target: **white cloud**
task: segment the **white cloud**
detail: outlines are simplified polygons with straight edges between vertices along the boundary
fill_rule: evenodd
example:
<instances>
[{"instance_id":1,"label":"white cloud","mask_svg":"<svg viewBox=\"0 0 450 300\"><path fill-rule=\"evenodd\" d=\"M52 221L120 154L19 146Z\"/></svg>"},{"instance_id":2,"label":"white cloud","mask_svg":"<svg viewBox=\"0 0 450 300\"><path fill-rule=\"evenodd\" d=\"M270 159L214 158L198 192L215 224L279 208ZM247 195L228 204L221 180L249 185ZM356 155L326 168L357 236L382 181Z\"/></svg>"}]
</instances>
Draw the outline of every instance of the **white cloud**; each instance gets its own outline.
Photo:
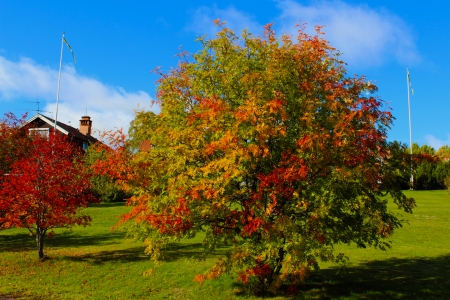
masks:
<instances>
[{"instance_id":1,"label":"white cloud","mask_svg":"<svg viewBox=\"0 0 450 300\"><path fill-rule=\"evenodd\" d=\"M218 27L214 25L212 21L218 19L226 22L226 26L234 31L238 36L244 29L248 29L253 34L261 33L263 29L261 23L260 25L250 13L242 12L231 6L225 9L220 9L215 5L211 7L206 7L204 6L199 8L194 12L191 20L187 27L201 36L206 34L210 38L215 36L215 34L219 31Z\"/></svg>"},{"instance_id":2,"label":"white cloud","mask_svg":"<svg viewBox=\"0 0 450 300\"><path fill-rule=\"evenodd\" d=\"M441 140L437 138L432 135L425 135L426 144L434 148L436 151L443 146L449 144L450 136L450 135L448 136L449 140L445 141Z\"/></svg>"},{"instance_id":3,"label":"white cloud","mask_svg":"<svg viewBox=\"0 0 450 300\"><path fill-rule=\"evenodd\" d=\"M12 62L1 56L0 57L0 94L1 98L10 99L21 97L35 97L44 99L48 99L52 96L55 97L57 74L58 73L45 66L40 66L36 64L31 60L27 58L23 58L18 62ZM49 94L52 87L53 94Z\"/></svg>"},{"instance_id":4,"label":"white cloud","mask_svg":"<svg viewBox=\"0 0 450 300\"><path fill-rule=\"evenodd\" d=\"M59 107L58 112L58 120L65 123L70 123L74 127L78 127L80 118L87 113L93 121L94 129L101 131L123 127L126 132L134 115L133 111L139 106L150 110L152 99L145 91L129 92L120 87L106 85L96 79L77 74L73 67L67 67L62 70ZM39 64L27 58L23 58L16 63L0 56L0 101L19 98L42 99L48 103L42 110L56 112L56 107L55 103L58 71ZM151 109L157 113L160 108L155 106Z\"/></svg>"},{"instance_id":5,"label":"white cloud","mask_svg":"<svg viewBox=\"0 0 450 300\"><path fill-rule=\"evenodd\" d=\"M341 1L319 1L307 6L291 0L282 0L277 2L281 12L278 22L285 33L296 35L294 26L299 23L306 23L311 33L315 25L325 25L322 31L326 33L325 37L331 44L344 54L343 59L351 65L366 66L381 65L392 57L402 64L419 62L420 56L415 45L411 29L401 18L383 9L374 9L366 5L351 5Z\"/></svg>"},{"instance_id":6,"label":"white cloud","mask_svg":"<svg viewBox=\"0 0 450 300\"><path fill-rule=\"evenodd\" d=\"M296 37L297 31L296 25L307 23L307 33L315 34L314 25L324 25L325 38L343 54L342 58L353 67L366 67L377 66L387 63L392 59L402 64L414 64L421 60L420 55L416 47L412 31L408 24L398 16L384 9L376 9L363 4L350 4L337 0L312 1L309 6L293 0L280 0L275 2L279 12L275 18L273 27L278 34L289 34ZM232 6L222 9L215 6L209 7L201 7L195 11L188 28L201 35L214 36L218 29L212 24L212 20L219 18L226 22L226 26L239 33L246 28L254 35L261 35L264 24L260 24L250 13L238 10Z\"/></svg>"}]
</instances>

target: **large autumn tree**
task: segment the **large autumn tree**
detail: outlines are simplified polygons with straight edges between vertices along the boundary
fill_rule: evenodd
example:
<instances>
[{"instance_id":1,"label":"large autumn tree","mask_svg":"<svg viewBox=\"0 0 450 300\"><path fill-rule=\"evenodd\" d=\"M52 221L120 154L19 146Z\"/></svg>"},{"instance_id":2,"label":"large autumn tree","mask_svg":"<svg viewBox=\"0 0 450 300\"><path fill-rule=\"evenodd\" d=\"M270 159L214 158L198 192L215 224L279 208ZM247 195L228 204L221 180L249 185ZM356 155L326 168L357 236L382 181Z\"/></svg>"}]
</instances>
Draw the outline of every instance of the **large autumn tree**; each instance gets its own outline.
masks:
<instances>
[{"instance_id":1,"label":"large autumn tree","mask_svg":"<svg viewBox=\"0 0 450 300\"><path fill-rule=\"evenodd\" d=\"M269 25L261 38L244 31L240 37L218 22L221 28L215 39L199 38L204 49L192 56L183 55L178 67L167 73L161 73L157 95L162 111L152 122L155 129L145 132L153 147L147 152L127 155L123 145L111 153L110 170L126 182L135 195L129 203L135 207L123 220L133 219L139 225L137 235L144 236L147 252L157 259L166 243L205 232L204 245L207 253L224 243L231 244L229 254L221 259L206 273L195 277L200 282L236 270L240 281L255 284L259 290L285 283L294 285L303 280L311 268L317 267L319 261L341 261L344 255L335 253L333 246L338 243L354 243L360 247L372 246L383 249L389 246L388 239L401 224L397 214L388 210L388 199L392 199L400 209L410 213L415 201L404 196L398 183L409 169L409 162L404 154L405 147L397 143L390 144L386 139L393 117L383 101L372 94L378 89L363 76L348 76L338 53L323 37L318 26L316 35L308 35L301 26L295 40L289 36L276 37ZM104 173L107 166L98 166ZM129 158L121 164L121 157Z\"/></svg>"},{"instance_id":2,"label":"large autumn tree","mask_svg":"<svg viewBox=\"0 0 450 300\"><path fill-rule=\"evenodd\" d=\"M0 171L0 212L0 228L16 227L27 228L36 238L37 253L39 258L44 258L44 239L46 235L52 235L55 227L70 227L74 225L87 225L91 220L89 216L80 214L80 209L88 206L89 202L97 201L91 194L88 176L81 165L81 151L65 136L51 132L49 136L43 136L36 132L31 131L31 137L26 127L21 126L17 128L13 126L8 130L4 130L4 134L15 134L21 130L26 134L17 135L15 142L22 149L22 143L26 143L27 147L26 155L20 155L11 160L7 158L8 167Z\"/></svg>"}]
</instances>

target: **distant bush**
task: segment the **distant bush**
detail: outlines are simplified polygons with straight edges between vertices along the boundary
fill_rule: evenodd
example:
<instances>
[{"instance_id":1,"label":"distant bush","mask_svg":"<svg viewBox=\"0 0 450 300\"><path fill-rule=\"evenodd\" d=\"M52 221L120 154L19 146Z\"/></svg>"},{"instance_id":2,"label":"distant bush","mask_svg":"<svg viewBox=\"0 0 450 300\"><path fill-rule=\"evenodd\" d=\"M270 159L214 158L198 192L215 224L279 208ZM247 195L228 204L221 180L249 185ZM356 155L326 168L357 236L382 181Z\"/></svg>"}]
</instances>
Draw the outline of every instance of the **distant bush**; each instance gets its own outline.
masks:
<instances>
[{"instance_id":1,"label":"distant bush","mask_svg":"<svg viewBox=\"0 0 450 300\"><path fill-rule=\"evenodd\" d=\"M446 187L448 192L450 193L450 176L447 176L444 181L444 183Z\"/></svg>"}]
</instances>

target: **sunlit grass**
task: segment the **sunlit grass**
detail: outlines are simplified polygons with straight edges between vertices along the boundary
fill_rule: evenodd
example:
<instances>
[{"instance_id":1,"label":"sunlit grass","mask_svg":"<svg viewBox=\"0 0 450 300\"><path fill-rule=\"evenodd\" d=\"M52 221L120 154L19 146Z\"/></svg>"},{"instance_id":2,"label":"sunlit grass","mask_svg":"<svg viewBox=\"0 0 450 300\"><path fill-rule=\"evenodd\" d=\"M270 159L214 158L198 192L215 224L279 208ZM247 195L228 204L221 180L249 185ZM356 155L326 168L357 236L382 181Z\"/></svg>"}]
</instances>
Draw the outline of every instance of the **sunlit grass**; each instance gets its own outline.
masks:
<instances>
[{"instance_id":1,"label":"sunlit grass","mask_svg":"<svg viewBox=\"0 0 450 300\"><path fill-rule=\"evenodd\" d=\"M0 230L0 296L18 299L236 299L255 299L259 297L244 294L241 287L232 276L224 276L217 280L207 281L202 285L192 281L194 276L207 270L218 257L213 256L204 261L196 259L202 254L201 237L185 241L177 245L170 245L166 261L150 276L143 276L144 272L154 267L143 252L142 243L126 240L124 231L111 231L111 227L119 220L115 218L129 210L121 204L100 204L85 211L93 217L93 225L86 227L75 227L72 231L59 229L55 238L46 240L45 251L49 259L42 261L38 260L33 237L29 236L25 229ZM335 248L351 257L347 266L338 276L333 265L323 265L322 270L314 273L295 298L302 299L443 299L450 298L450 246L450 195L445 191L407 191L408 195L415 197L418 205L413 214L402 213L404 218L410 222L392 236L392 249L385 251L370 249L358 249L353 246L339 245ZM286 299L289 297L281 295L271 299Z\"/></svg>"},{"instance_id":2,"label":"sunlit grass","mask_svg":"<svg viewBox=\"0 0 450 300\"><path fill-rule=\"evenodd\" d=\"M63 229L56 230L56 238L45 240L45 253L49 258L44 261L39 261L35 249L34 238L29 236L25 229L13 229L0 231L0 295L23 299L130 299L135 298L142 299L193 298L202 299L211 297L217 299L229 297L234 294L231 278L224 277L219 280L207 282L201 286L193 281L195 275L206 271L214 262L217 257L212 257L204 261L193 259L202 253L201 238L191 239L179 245L171 245L166 261L159 267L155 268L144 253L142 243L126 240L124 231L111 231L111 227L119 220L115 218L129 210L121 204L102 204L85 210L93 219L92 225L87 227L76 227L71 231ZM153 275L146 277L142 274L152 268L155 270Z\"/></svg>"}]
</instances>

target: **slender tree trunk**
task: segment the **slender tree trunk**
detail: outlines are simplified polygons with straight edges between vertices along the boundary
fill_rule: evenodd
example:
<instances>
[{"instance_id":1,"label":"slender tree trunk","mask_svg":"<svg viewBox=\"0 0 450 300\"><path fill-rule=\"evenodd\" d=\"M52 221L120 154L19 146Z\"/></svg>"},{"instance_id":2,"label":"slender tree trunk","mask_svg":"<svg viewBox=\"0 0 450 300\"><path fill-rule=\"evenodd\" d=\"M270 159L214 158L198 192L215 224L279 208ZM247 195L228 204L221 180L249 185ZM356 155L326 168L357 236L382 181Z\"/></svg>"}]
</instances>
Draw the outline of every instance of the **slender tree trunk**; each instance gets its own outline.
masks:
<instances>
[{"instance_id":1,"label":"slender tree trunk","mask_svg":"<svg viewBox=\"0 0 450 300\"><path fill-rule=\"evenodd\" d=\"M45 230L44 232L41 228L37 227L36 232L36 238L37 250L39 259L43 259L44 257L44 251L43 253L44 244Z\"/></svg>"},{"instance_id":2,"label":"slender tree trunk","mask_svg":"<svg viewBox=\"0 0 450 300\"><path fill-rule=\"evenodd\" d=\"M284 259L285 252L283 247L280 247L279 250L278 258L276 260L277 265L273 271L273 275L279 275L282 268L282 264Z\"/></svg>"}]
</instances>

